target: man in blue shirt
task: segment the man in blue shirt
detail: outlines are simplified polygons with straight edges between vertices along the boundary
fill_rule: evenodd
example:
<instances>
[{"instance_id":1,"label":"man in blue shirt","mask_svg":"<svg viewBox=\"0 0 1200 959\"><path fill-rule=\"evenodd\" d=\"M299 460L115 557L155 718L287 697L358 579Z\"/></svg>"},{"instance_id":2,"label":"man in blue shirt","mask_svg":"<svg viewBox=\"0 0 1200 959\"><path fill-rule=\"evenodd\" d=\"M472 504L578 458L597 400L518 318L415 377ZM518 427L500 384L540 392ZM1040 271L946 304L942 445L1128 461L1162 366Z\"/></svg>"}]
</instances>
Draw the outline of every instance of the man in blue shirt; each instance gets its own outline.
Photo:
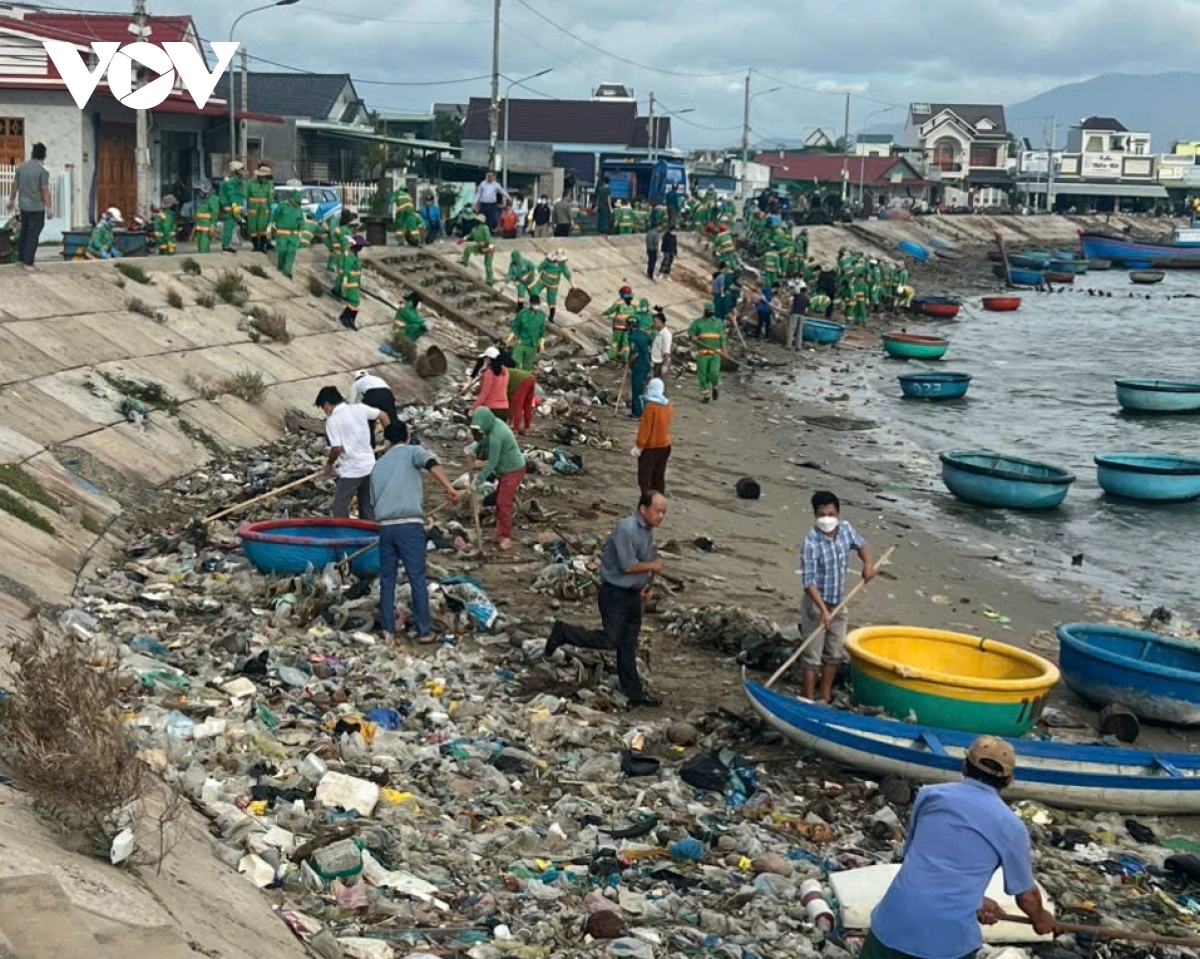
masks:
<instances>
[{"instance_id":1,"label":"man in blue shirt","mask_svg":"<svg viewBox=\"0 0 1200 959\"><path fill-rule=\"evenodd\" d=\"M833 492L817 491L811 500L815 516L814 527L805 538L801 551L802 561L801 573L804 596L801 601L801 632L806 637L820 630L816 638L802 653L804 697L814 699L818 669L821 674L820 701L829 702L832 697L832 688L844 651L847 626L844 612L832 613L844 600L850 551L858 552L863 564L862 576L865 584L875 577L876 570L866 543L849 523L840 519L840 501Z\"/></svg>"},{"instance_id":2,"label":"man in blue shirt","mask_svg":"<svg viewBox=\"0 0 1200 959\"><path fill-rule=\"evenodd\" d=\"M1001 908L983 895L996 869L1003 867L1005 891L1032 922L1035 932L1042 935L1054 932L1057 923L1044 906L1032 872L1030 841L1026 828L998 794L1012 782L1016 756L1010 744L993 736L981 736L972 744L965 757L962 782L927 786L921 790L913 807L902 868L871 916L871 930L858 959L971 959L982 945L980 923L990 925L1000 920Z\"/></svg>"}]
</instances>

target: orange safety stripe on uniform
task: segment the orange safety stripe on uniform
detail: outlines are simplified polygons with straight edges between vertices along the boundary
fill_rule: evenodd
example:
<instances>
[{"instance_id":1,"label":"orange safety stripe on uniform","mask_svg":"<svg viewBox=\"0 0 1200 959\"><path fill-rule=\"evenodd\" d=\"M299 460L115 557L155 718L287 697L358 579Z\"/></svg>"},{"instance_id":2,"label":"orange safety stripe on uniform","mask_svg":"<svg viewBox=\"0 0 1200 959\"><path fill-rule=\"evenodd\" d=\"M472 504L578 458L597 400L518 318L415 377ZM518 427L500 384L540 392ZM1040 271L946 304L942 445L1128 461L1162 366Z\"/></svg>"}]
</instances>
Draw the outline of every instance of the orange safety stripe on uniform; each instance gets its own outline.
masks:
<instances>
[{"instance_id":1,"label":"orange safety stripe on uniform","mask_svg":"<svg viewBox=\"0 0 1200 959\"><path fill-rule=\"evenodd\" d=\"M712 332L710 333L703 333L697 334L697 339L723 339L723 333Z\"/></svg>"},{"instance_id":2,"label":"orange safety stripe on uniform","mask_svg":"<svg viewBox=\"0 0 1200 959\"><path fill-rule=\"evenodd\" d=\"M720 351L714 350L704 350L702 349L697 351L697 355L720 355Z\"/></svg>"},{"instance_id":3,"label":"orange safety stripe on uniform","mask_svg":"<svg viewBox=\"0 0 1200 959\"><path fill-rule=\"evenodd\" d=\"M278 236L285 236L290 235L296 231L288 230L284 230L276 229L275 233Z\"/></svg>"},{"instance_id":4,"label":"orange safety stripe on uniform","mask_svg":"<svg viewBox=\"0 0 1200 959\"><path fill-rule=\"evenodd\" d=\"M203 220L211 220L212 214L208 212L198 212L195 217L196 221Z\"/></svg>"},{"instance_id":5,"label":"orange safety stripe on uniform","mask_svg":"<svg viewBox=\"0 0 1200 959\"><path fill-rule=\"evenodd\" d=\"M251 197L247 200L251 204L266 204L269 202L269 198L265 197Z\"/></svg>"},{"instance_id":6,"label":"orange safety stripe on uniform","mask_svg":"<svg viewBox=\"0 0 1200 959\"><path fill-rule=\"evenodd\" d=\"M198 225L194 227L195 232L204 233L211 233L212 228L209 226L204 226Z\"/></svg>"}]
</instances>

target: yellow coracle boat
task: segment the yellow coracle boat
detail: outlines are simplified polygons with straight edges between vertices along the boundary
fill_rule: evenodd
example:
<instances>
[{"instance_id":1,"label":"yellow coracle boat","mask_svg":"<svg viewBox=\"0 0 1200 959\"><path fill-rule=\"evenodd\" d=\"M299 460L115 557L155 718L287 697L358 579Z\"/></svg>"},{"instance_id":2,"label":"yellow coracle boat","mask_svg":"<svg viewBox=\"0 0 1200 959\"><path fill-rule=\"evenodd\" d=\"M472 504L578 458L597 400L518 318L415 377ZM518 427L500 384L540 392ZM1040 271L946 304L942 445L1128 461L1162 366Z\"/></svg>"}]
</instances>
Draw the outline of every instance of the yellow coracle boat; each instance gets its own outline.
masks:
<instances>
[{"instance_id":1,"label":"yellow coracle boat","mask_svg":"<svg viewBox=\"0 0 1200 959\"><path fill-rule=\"evenodd\" d=\"M881 707L896 718L913 720L923 725L1002 736L1023 736L1039 718L1050 691L1060 678L1058 667L1038 655L997 641L949 631L903 626L879 626L853 630L846 639L855 694L861 704Z\"/></svg>"}]
</instances>

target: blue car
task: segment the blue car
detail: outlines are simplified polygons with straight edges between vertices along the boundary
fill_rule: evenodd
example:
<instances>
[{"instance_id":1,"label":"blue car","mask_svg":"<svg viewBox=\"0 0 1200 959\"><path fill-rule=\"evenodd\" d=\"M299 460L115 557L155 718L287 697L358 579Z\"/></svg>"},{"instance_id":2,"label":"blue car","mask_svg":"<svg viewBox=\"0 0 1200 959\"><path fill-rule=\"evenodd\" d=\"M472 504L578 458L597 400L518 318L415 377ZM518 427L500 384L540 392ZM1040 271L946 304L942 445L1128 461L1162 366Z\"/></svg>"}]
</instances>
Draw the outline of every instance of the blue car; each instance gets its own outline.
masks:
<instances>
[{"instance_id":1,"label":"blue car","mask_svg":"<svg viewBox=\"0 0 1200 959\"><path fill-rule=\"evenodd\" d=\"M301 208L319 223L333 220L335 224L339 223L343 207L339 193L336 189L326 186L305 185L299 186L275 185L275 205L287 202L293 189L301 193Z\"/></svg>"}]
</instances>

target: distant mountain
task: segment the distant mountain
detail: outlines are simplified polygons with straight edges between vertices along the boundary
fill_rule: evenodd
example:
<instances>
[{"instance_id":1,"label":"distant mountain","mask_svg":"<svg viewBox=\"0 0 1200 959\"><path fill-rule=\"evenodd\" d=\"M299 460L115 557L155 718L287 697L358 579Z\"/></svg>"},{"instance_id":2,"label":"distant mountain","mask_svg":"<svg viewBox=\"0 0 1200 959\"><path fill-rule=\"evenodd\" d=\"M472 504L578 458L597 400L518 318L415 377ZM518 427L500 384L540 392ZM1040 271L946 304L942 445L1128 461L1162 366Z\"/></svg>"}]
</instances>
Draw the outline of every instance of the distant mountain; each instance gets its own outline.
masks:
<instances>
[{"instance_id":1,"label":"distant mountain","mask_svg":"<svg viewBox=\"0 0 1200 959\"><path fill-rule=\"evenodd\" d=\"M1065 145L1067 128L1090 116L1113 117L1133 132L1151 133L1151 150L1156 153L1169 152L1173 141L1200 139L1200 119L1196 119L1195 104L1200 101L1200 73L1178 71L1148 75L1106 74L1078 83L1060 86L1025 101L1006 107L1007 126L1019 137L1028 137L1036 148L1046 147L1050 118L1055 116L1059 125L1056 144L1060 149Z\"/></svg>"}]
</instances>

